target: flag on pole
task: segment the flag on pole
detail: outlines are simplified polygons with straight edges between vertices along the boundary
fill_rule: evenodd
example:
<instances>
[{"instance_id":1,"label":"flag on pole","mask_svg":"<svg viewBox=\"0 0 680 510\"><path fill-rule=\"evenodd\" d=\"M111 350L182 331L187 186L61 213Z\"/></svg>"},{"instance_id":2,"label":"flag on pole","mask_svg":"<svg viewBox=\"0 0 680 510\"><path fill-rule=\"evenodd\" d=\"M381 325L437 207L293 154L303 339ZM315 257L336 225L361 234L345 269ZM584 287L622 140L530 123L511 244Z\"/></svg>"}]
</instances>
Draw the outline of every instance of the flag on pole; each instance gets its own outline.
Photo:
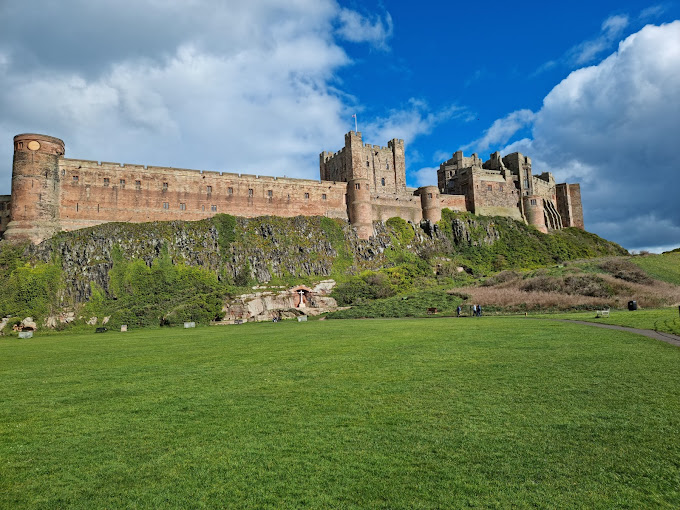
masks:
<instances>
[{"instance_id":1,"label":"flag on pole","mask_svg":"<svg viewBox=\"0 0 680 510\"><path fill-rule=\"evenodd\" d=\"M357 120L357 116L358 115L354 114L351 116L354 118L355 122L355 133L359 132L358 131Z\"/></svg>"}]
</instances>

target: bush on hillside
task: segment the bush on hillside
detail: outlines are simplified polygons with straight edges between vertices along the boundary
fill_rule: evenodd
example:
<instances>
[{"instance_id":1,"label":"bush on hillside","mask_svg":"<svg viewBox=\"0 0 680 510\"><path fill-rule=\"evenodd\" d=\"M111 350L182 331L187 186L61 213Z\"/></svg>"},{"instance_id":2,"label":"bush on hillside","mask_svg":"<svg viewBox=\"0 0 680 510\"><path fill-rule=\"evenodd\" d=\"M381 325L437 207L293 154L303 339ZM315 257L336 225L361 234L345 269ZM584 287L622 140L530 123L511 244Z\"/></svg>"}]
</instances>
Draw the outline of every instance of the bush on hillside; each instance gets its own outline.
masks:
<instances>
[{"instance_id":1,"label":"bush on hillside","mask_svg":"<svg viewBox=\"0 0 680 510\"><path fill-rule=\"evenodd\" d=\"M615 277L622 280L635 283L648 284L653 282L653 279L648 276L641 268L629 260L617 258L618 259L610 259L606 260L599 265L601 269L611 274Z\"/></svg>"},{"instance_id":2,"label":"bush on hillside","mask_svg":"<svg viewBox=\"0 0 680 510\"><path fill-rule=\"evenodd\" d=\"M405 296L396 296L363 303L346 310L337 311L327 314L327 318L334 319L372 318L389 317L411 317L426 316L428 308L437 308L439 312L453 314L457 306L462 303L462 298L458 295L449 294L443 291L430 290L409 294Z\"/></svg>"}]
</instances>

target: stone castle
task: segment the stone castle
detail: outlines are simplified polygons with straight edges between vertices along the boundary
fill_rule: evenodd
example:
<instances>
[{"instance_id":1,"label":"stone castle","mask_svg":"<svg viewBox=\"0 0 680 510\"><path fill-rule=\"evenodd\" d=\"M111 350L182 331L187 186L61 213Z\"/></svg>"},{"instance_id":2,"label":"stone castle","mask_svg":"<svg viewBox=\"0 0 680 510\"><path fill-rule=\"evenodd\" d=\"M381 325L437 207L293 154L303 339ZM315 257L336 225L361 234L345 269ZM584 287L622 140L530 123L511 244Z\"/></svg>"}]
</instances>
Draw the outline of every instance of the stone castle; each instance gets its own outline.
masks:
<instances>
[{"instance_id":1,"label":"stone castle","mask_svg":"<svg viewBox=\"0 0 680 510\"><path fill-rule=\"evenodd\" d=\"M385 147L363 143L361 132L350 132L345 137L345 146L338 152L320 153L320 180L310 180L102 162L64 158L65 146L61 139L39 134L22 134L14 137L14 153L11 196L0 196L0 232L7 240L29 240L36 243L63 230L73 230L109 222L136 222L203 219L221 213L247 217L270 215L287 217L319 215L347 220L355 227L360 238L367 239L373 234L373 222L396 216L415 223L423 220L440 221L442 208L479 214L509 216L532 225L543 232L570 226L584 228L579 184L556 184L550 172L532 176L531 159L517 152L503 157L495 152L485 163L475 154L465 158L460 150L440 166L437 186L406 187L404 141L395 138Z\"/></svg>"}]
</instances>

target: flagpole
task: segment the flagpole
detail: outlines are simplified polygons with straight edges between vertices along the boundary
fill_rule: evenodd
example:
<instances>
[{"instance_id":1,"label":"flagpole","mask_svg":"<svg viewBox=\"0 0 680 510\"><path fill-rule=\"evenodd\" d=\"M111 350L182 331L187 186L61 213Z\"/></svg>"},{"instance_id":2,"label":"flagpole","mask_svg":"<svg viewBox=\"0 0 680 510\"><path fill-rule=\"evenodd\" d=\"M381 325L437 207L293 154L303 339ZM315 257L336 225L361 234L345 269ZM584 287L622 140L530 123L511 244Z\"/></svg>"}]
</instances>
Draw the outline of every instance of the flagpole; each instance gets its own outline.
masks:
<instances>
[{"instance_id":1,"label":"flagpole","mask_svg":"<svg viewBox=\"0 0 680 510\"><path fill-rule=\"evenodd\" d=\"M359 133L358 132L357 115L355 114L353 114L353 116L355 120L355 134Z\"/></svg>"}]
</instances>

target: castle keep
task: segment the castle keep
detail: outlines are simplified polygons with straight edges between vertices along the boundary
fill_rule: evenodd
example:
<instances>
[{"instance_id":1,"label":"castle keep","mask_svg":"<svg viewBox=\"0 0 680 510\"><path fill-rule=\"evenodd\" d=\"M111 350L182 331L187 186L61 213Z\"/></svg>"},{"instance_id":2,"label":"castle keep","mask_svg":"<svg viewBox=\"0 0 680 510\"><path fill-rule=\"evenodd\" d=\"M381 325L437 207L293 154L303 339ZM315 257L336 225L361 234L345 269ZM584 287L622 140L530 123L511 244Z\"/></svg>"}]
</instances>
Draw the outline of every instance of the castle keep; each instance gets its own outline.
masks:
<instances>
[{"instance_id":1,"label":"castle keep","mask_svg":"<svg viewBox=\"0 0 680 510\"><path fill-rule=\"evenodd\" d=\"M442 208L479 214L509 216L528 222L543 232L568 226L584 228L579 184L557 184L548 172L533 177L530 159L517 152L503 157L497 152L484 164L476 154L466 158L460 151L438 169L438 186L406 187L404 140L393 139L384 147L363 143L361 132L350 132L345 137L345 145L338 153L324 152L320 154L320 181L90 161L64 158L65 146L61 139L39 134L22 134L14 137L14 154L11 196L0 196L0 232L5 239L38 242L62 230L72 230L114 221L135 222L203 219L221 213L247 217L270 215L287 217L317 215L348 220L357 230L359 237L367 240L373 233L373 223L397 216L412 222L440 221Z\"/></svg>"}]
</instances>

